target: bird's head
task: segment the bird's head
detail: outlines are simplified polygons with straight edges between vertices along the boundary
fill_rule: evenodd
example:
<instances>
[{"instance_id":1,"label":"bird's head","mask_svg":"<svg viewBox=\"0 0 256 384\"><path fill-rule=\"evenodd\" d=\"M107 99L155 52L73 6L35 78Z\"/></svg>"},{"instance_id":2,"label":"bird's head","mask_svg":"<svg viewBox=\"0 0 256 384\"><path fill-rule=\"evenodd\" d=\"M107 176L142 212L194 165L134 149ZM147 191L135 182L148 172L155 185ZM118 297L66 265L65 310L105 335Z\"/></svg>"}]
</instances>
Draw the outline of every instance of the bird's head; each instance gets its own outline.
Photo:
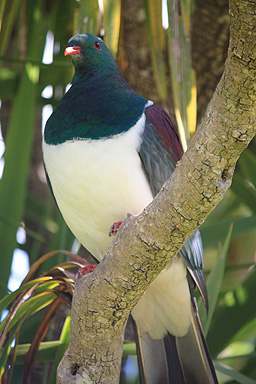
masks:
<instances>
[{"instance_id":1,"label":"bird's head","mask_svg":"<svg viewBox=\"0 0 256 384\"><path fill-rule=\"evenodd\" d=\"M68 46L65 50L65 56L72 56L72 60L75 68L75 74L72 83L90 78L92 76L101 76L99 77L107 76L117 71L118 69L117 65L111 53L102 39L99 38L90 34L79 34L72 37L68 42Z\"/></svg>"}]
</instances>

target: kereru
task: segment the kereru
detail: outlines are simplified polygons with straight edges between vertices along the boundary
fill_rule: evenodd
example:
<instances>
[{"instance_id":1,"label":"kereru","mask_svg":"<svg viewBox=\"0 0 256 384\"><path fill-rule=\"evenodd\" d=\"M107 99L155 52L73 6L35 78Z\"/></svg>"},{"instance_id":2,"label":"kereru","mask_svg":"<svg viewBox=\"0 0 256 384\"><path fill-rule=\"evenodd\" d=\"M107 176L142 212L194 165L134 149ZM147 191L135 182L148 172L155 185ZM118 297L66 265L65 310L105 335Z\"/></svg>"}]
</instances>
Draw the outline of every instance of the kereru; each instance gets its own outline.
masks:
<instances>
[{"instance_id":1,"label":"kereru","mask_svg":"<svg viewBox=\"0 0 256 384\"><path fill-rule=\"evenodd\" d=\"M126 218L127 214L137 215L148 205L174 170L176 163L182 156L182 149L175 127L168 114L157 105L135 93L123 78L117 65L105 43L99 38L89 34L81 34L70 38L64 55L71 55L75 70L72 85L47 121L43 137L43 158L48 179L57 204L67 224L76 237L91 254L100 261L104 256L111 241L109 230L112 224ZM193 285L196 284L207 305L206 287L203 270L202 244L198 229L189 239L178 254L151 284L132 312L138 330L141 370L141 380L148 384L182 383L197 384L218 383L208 349L198 321L193 293Z\"/></svg>"}]
</instances>

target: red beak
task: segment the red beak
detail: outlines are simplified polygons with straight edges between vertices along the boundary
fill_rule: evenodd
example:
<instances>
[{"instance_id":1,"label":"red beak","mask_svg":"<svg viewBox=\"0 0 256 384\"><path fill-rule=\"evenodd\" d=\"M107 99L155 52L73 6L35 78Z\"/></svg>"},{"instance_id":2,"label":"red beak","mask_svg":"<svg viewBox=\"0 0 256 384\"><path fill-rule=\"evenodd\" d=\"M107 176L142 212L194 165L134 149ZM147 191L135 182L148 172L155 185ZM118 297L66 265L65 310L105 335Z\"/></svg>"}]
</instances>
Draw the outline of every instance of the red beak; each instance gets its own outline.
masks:
<instances>
[{"instance_id":1,"label":"red beak","mask_svg":"<svg viewBox=\"0 0 256 384\"><path fill-rule=\"evenodd\" d=\"M77 46L73 46L71 47L67 47L64 52L64 54L65 56L77 54L81 54L81 47Z\"/></svg>"}]
</instances>

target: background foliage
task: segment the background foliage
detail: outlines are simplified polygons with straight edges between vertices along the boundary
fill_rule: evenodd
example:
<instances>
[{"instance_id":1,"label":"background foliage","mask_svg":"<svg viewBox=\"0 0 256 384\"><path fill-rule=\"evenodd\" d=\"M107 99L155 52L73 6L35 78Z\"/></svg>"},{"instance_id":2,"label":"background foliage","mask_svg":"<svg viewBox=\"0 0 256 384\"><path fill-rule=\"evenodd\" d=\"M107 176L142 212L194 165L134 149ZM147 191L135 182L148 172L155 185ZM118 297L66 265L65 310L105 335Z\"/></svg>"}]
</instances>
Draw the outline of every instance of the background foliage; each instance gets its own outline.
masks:
<instances>
[{"instance_id":1,"label":"background foliage","mask_svg":"<svg viewBox=\"0 0 256 384\"><path fill-rule=\"evenodd\" d=\"M0 311L9 310L9 314L0 325L0 370L3 382L15 383L28 382L55 383L56 367L69 341L69 311L76 268L86 262L67 252L50 252L57 249L75 250L74 239L58 212L47 187L43 170L41 150L41 129L47 112L59 102L73 74L71 61L63 56L67 41L75 33L88 32L104 36L126 79L136 91L164 106L176 120L184 150L195 129L196 119L200 120L222 72L227 51L229 18L227 1L168 0L169 15L161 0L89 0L0 0L0 77L1 121L3 156L0 163L3 173L0 183ZM239 160L231 188L222 202L208 218L201 228L205 253L205 266L210 298L210 311L207 319L202 303L198 303L208 343L222 383L256 383L256 302L255 298L256 284L255 258L256 240L256 162L255 139ZM7 295L13 254L19 255L15 266L22 270L22 255L27 255L31 269L19 291ZM121 380L125 383L135 383L139 380L131 368L133 361L129 356ZM125 356L134 353L134 344L124 344ZM86 251L80 250L79 254L85 257ZM34 359L42 363L33 365Z\"/></svg>"}]
</instances>

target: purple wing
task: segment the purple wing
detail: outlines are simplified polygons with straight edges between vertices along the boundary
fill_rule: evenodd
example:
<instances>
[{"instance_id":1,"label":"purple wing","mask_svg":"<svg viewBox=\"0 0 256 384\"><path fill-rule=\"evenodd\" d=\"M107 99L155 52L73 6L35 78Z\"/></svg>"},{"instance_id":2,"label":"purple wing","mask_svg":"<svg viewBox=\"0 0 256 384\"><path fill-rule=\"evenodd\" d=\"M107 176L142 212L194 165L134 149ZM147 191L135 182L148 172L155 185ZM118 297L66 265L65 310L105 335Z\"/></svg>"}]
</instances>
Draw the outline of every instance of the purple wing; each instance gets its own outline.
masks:
<instances>
[{"instance_id":1,"label":"purple wing","mask_svg":"<svg viewBox=\"0 0 256 384\"><path fill-rule=\"evenodd\" d=\"M175 124L173 122L167 112L157 105L153 103L153 105L146 108L145 111L147 122L154 126L155 129L160 138L162 139L165 144L173 154L174 158L175 158L176 162L181 158L183 153L182 148L176 128Z\"/></svg>"},{"instance_id":2,"label":"purple wing","mask_svg":"<svg viewBox=\"0 0 256 384\"><path fill-rule=\"evenodd\" d=\"M141 159L144 170L150 184L154 196L158 193L165 181L170 177L174 170L177 162L182 156L182 148L175 125L167 113L162 108L154 104L145 109L146 120L145 129L142 136L142 142L139 154ZM200 233L197 229L184 245L180 252L187 267L200 292L207 307L208 303L206 285L203 270L203 251Z\"/></svg>"},{"instance_id":3,"label":"purple wing","mask_svg":"<svg viewBox=\"0 0 256 384\"><path fill-rule=\"evenodd\" d=\"M176 163L182 156L182 149L175 126L168 114L161 108L158 105L154 104L145 109L146 120L145 127L142 137L142 142L139 154L141 158L145 173L148 179L154 196L157 194L164 183L171 175L175 169Z\"/></svg>"}]
</instances>

